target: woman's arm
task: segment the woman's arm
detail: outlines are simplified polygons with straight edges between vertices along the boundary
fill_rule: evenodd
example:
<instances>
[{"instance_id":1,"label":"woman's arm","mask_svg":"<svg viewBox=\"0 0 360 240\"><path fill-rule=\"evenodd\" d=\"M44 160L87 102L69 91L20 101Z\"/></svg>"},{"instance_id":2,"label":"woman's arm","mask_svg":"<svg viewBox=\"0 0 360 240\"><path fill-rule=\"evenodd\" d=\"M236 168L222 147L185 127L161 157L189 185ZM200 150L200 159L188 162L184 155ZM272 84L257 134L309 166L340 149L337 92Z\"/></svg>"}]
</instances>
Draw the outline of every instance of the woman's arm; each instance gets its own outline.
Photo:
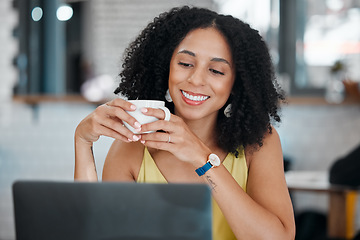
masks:
<instances>
[{"instance_id":1,"label":"woman's arm","mask_svg":"<svg viewBox=\"0 0 360 240\"><path fill-rule=\"evenodd\" d=\"M249 165L248 173L247 192L244 191L229 172L223 165L213 168L208 171L201 177L205 183L209 184L214 198L217 202L235 235L239 239L294 239L295 233L294 217L292 205L285 180L284 172L282 151L279 137L274 127L271 134L267 133L263 141L263 146L258 149L247 148L246 155ZM148 124L143 125L142 130L147 131L158 129L162 129L166 132L159 132L142 135L141 141L146 146L167 151L171 153L182 161L190 163L194 166L194 171L205 164L211 151L196 134L195 135L179 116L172 115L170 121L158 121ZM147 114L155 116L162 120L164 113L160 110L149 110Z\"/></svg>"},{"instance_id":2,"label":"woman's arm","mask_svg":"<svg viewBox=\"0 0 360 240\"><path fill-rule=\"evenodd\" d=\"M245 156L250 157L249 162L249 171L247 187L247 193L240 187L223 165L209 170L203 177L204 181L210 184L213 191L213 195L234 233L238 239L294 239L295 233L294 215L292 206L284 176L282 151L279 136L274 128L271 134L266 135L263 146L257 151L253 149L253 152L247 151Z\"/></svg>"},{"instance_id":3,"label":"woman's arm","mask_svg":"<svg viewBox=\"0 0 360 240\"><path fill-rule=\"evenodd\" d=\"M123 121L125 121L135 128L137 128L138 124L135 119L125 112L135 110L134 105L122 99L118 98L96 108L93 112L80 122L76 129L74 138L75 148L75 159L74 180L92 181L97 181L98 179L96 171L95 162L92 150L93 143L98 140L101 135L107 136L113 138L118 139L124 142L130 142L134 140L138 140L138 137L135 135L123 125Z\"/></svg>"},{"instance_id":4,"label":"woman's arm","mask_svg":"<svg viewBox=\"0 0 360 240\"><path fill-rule=\"evenodd\" d=\"M75 180L90 181L98 181L97 176L95 162L93 154L93 149L92 143L88 143L84 142L83 141L80 137L78 137L76 131L75 133L75 140L74 138L75 146L75 161L74 178Z\"/></svg>"}]
</instances>

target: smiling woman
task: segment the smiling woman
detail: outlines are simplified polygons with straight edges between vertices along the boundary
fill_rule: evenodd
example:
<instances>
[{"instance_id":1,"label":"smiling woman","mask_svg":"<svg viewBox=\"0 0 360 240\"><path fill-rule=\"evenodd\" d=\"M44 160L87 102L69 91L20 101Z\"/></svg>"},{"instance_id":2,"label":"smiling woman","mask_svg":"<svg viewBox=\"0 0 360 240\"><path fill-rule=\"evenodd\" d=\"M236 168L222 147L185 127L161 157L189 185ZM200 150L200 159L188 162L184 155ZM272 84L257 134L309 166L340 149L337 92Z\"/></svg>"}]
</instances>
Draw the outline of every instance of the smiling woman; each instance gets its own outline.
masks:
<instances>
[{"instance_id":1,"label":"smiling woman","mask_svg":"<svg viewBox=\"0 0 360 240\"><path fill-rule=\"evenodd\" d=\"M230 95L235 78L231 52L228 44L224 36L214 28L211 27L202 29L196 29L188 33L184 40L179 44L175 50L170 62L169 87L170 94L176 107L175 114L187 120L202 118L206 118L210 121L216 121L218 111L224 106Z\"/></svg>"},{"instance_id":2,"label":"smiling woman","mask_svg":"<svg viewBox=\"0 0 360 240\"><path fill-rule=\"evenodd\" d=\"M155 117L160 120L142 125L127 113L137 109L130 101L118 98L100 106L80 123L75 132L75 180L97 181L97 177L91 145L102 135L114 138L114 142L110 149L103 168L103 181L133 181L141 183L201 183L208 184L212 190L213 202L213 240L240 239L293 239L295 233L293 211L284 176L282 152L279 137L276 131L271 125L270 121L281 121L278 112L278 104L283 98L275 80L272 63L265 43L258 32L245 23L231 16L220 15L207 9L193 8L185 6L162 14L147 26L125 52L123 70L120 74L122 81L114 93L120 93L129 99L168 100L166 104L172 113L169 119L165 119L164 110L146 107L139 110L145 115ZM124 126L125 122L138 130L136 135Z\"/></svg>"}]
</instances>

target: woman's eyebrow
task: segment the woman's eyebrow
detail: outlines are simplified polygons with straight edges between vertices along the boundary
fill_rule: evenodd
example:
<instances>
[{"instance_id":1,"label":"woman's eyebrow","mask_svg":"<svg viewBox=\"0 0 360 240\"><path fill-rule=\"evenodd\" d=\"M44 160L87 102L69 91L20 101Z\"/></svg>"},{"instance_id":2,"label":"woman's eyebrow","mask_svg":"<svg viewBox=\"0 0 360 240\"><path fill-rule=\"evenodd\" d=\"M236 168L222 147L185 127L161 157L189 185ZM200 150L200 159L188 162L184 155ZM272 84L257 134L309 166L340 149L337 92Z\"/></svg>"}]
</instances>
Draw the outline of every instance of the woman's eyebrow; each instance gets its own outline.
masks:
<instances>
[{"instance_id":1,"label":"woman's eyebrow","mask_svg":"<svg viewBox=\"0 0 360 240\"><path fill-rule=\"evenodd\" d=\"M230 66L231 66L229 62L228 60L227 62L227 60L223 58L219 58L215 57L216 58L212 58L211 61L218 62L222 62L228 64ZM180 51L176 54L184 53L182 54L187 54L191 56L196 57L196 54L194 52L187 50L182 50Z\"/></svg>"},{"instance_id":2,"label":"woman's eyebrow","mask_svg":"<svg viewBox=\"0 0 360 240\"><path fill-rule=\"evenodd\" d=\"M222 62L228 64L230 66L231 66L229 62L225 59L221 58L212 58L211 61L220 62Z\"/></svg>"},{"instance_id":3,"label":"woman's eyebrow","mask_svg":"<svg viewBox=\"0 0 360 240\"><path fill-rule=\"evenodd\" d=\"M188 50L182 50L178 52L178 54L182 53L187 54L194 57L196 56L196 54Z\"/></svg>"}]
</instances>

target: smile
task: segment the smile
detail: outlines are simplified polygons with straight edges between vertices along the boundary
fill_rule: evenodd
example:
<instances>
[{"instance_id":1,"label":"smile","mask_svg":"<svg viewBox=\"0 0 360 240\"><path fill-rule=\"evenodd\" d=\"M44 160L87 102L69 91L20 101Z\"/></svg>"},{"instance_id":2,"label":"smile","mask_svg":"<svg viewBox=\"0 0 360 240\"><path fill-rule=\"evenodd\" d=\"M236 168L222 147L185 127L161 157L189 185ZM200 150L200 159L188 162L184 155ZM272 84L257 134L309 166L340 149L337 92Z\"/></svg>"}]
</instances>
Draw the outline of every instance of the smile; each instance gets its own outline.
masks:
<instances>
[{"instance_id":1,"label":"smile","mask_svg":"<svg viewBox=\"0 0 360 240\"><path fill-rule=\"evenodd\" d=\"M201 102L206 100L210 97L209 96L201 95L192 95L182 90L181 91L181 92L185 98L190 100L192 101Z\"/></svg>"}]
</instances>

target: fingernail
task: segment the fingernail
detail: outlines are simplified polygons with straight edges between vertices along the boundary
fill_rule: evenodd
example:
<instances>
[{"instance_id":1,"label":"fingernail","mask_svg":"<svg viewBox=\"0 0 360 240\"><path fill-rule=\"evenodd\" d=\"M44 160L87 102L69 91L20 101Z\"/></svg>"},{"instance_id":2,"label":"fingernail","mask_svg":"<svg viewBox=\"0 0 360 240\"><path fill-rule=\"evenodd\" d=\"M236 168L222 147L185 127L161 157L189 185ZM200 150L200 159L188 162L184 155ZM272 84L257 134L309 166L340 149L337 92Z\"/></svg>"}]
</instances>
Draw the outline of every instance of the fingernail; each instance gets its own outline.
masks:
<instances>
[{"instance_id":1,"label":"fingernail","mask_svg":"<svg viewBox=\"0 0 360 240\"><path fill-rule=\"evenodd\" d=\"M143 108L142 107L141 112L144 113L148 112L148 109L147 108Z\"/></svg>"},{"instance_id":2,"label":"fingernail","mask_svg":"<svg viewBox=\"0 0 360 240\"><path fill-rule=\"evenodd\" d=\"M130 142L134 141L128 138L128 141Z\"/></svg>"},{"instance_id":3,"label":"fingernail","mask_svg":"<svg viewBox=\"0 0 360 240\"><path fill-rule=\"evenodd\" d=\"M137 141L141 138L135 135L133 137L134 142L135 141Z\"/></svg>"},{"instance_id":4,"label":"fingernail","mask_svg":"<svg viewBox=\"0 0 360 240\"><path fill-rule=\"evenodd\" d=\"M140 129L141 128L141 124L137 122L135 122L134 125L137 129Z\"/></svg>"},{"instance_id":5,"label":"fingernail","mask_svg":"<svg viewBox=\"0 0 360 240\"><path fill-rule=\"evenodd\" d=\"M131 105L130 107L132 110L136 110L136 106L135 105Z\"/></svg>"},{"instance_id":6,"label":"fingernail","mask_svg":"<svg viewBox=\"0 0 360 240\"><path fill-rule=\"evenodd\" d=\"M146 142L143 140L139 141L143 144Z\"/></svg>"}]
</instances>

